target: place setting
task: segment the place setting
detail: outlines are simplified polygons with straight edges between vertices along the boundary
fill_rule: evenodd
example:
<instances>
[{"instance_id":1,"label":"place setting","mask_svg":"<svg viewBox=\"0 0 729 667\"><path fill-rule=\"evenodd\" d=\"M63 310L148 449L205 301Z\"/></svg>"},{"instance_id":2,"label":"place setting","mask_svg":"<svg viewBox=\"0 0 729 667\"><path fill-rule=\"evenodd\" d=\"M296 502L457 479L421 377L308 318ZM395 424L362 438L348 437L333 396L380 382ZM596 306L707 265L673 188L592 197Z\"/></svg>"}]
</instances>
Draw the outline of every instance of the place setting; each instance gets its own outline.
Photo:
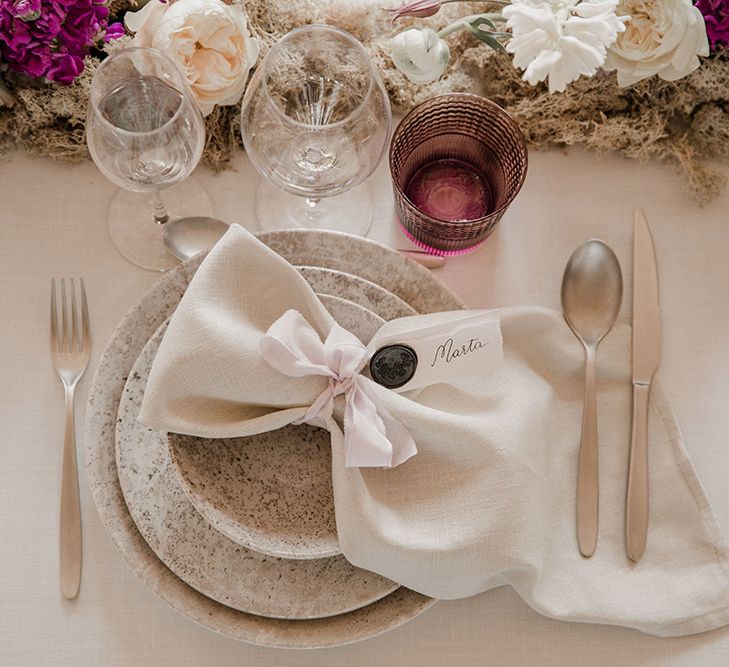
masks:
<instances>
[{"instance_id":1,"label":"place setting","mask_svg":"<svg viewBox=\"0 0 729 667\"><path fill-rule=\"evenodd\" d=\"M351 292L328 298L314 271L306 279L290 262L235 224L209 254L168 273L118 328L94 379L86 429L88 470L103 519L130 563L155 591L181 612L232 637L273 646L332 646L373 636L411 619L439 599L470 596L508 582L534 609L557 618L624 625L662 636L698 632L724 624L723 553L705 547L721 539L683 448L677 424L658 382L651 382L659 354L650 336L660 331L641 305L636 314L632 356L630 328L612 323L622 295L622 272L609 247L592 240L577 250L566 266L562 289L564 314L537 307L505 308L498 311L463 311L430 273L389 250L407 273L429 275L437 309L421 314L397 297L362 307ZM634 270L636 303L657 310L655 265ZM644 216L636 213L636 267L653 256ZM360 240L362 261L381 248ZM574 593L567 608L556 609L566 587ZM663 584L648 597L641 591L658 577ZM164 563L151 571L152 553ZM544 583L538 590L530 585L535 575ZM265 304L256 297L268 285ZM648 522L648 478L652 521Z\"/></svg>"},{"instance_id":2,"label":"place setting","mask_svg":"<svg viewBox=\"0 0 729 667\"><path fill-rule=\"evenodd\" d=\"M302 647L331 646L363 639L391 629L428 608L435 601L352 565L341 555L334 518L329 436L325 430L303 425L253 437L220 439L208 458L198 439L147 428L136 421L150 368L169 316L174 312L202 258L197 258L166 273L159 283L120 324L102 358L92 388L86 423L87 471L101 517L131 566L157 594L185 615L234 638L274 646ZM365 336L387 319L406 317L419 312L406 301L428 288L431 310L461 307L460 301L428 271L373 241L346 239L357 258L347 279L339 281L340 271L309 268L300 270L317 295L347 327ZM316 262L326 265L344 239L341 235L323 232L312 249L308 232L271 232L280 250L296 261ZM395 269L381 287L355 276L386 253ZM239 483L251 474L258 474L252 490ZM190 535L205 537L191 551ZM287 519L283 526L265 522L283 516ZM301 519L286 517L286 511L304 513ZM227 493L238 486L237 497ZM336 292L328 302L326 292Z\"/></svg>"},{"instance_id":3,"label":"place setting","mask_svg":"<svg viewBox=\"0 0 729 667\"><path fill-rule=\"evenodd\" d=\"M685 20L688 46L669 64L637 57L630 16L611 3L574 2L567 14L543 6L550 22L588 47L578 58L560 40L547 47L532 4L517 2L466 18L437 2L408 2L377 18L378 39L348 21L307 21L281 33L249 20L242 4L205 0L206 11L151 0L116 23L99 14L93 52L88 51L83 142L100 173L118 187L104 216L111 244L130 263L160 276L118 323L93 369L84 421L84 472L101 522L130 568L153 593L184 617L225 637L269 648L316 649L349 645L390 632L438 605L510 586L531 609L553 620L620 626L663 638L702 633L729 624L729 550L686 450L678 422L659 377L662 345L661 256L654 241L662 222L649 205L633 210L631 270L626 274L617 253L601 239L587 237L563 254L563 273L541 273L562 310L538 304L472 309L438 276L463 256L480 250L510 217L511 206L529 186L530 150L540 142L527 110L481 88L448 84L448 67L471 57L458 40L468 36L524 75L512 84L559 96L574 82L613 77L622 87L655 77L674 82L692 74L710 53L706 25L698 8ZM74 393L89 364L94 319L85 278L57 277L50 290L51 356L66 396L59 548L61 593L72 601L82 587L81 519L74 422ZM192 172L231 146L242 147L258 178L253 201L241 202L237 219L219 219L220 205ZM390 246L367 238L385 204L397 240ZM382 163L389 172L388 191L377 190L372 176ZM33 25L40 18L32 12L12 17Z\"/></svg>"}]
</instances>

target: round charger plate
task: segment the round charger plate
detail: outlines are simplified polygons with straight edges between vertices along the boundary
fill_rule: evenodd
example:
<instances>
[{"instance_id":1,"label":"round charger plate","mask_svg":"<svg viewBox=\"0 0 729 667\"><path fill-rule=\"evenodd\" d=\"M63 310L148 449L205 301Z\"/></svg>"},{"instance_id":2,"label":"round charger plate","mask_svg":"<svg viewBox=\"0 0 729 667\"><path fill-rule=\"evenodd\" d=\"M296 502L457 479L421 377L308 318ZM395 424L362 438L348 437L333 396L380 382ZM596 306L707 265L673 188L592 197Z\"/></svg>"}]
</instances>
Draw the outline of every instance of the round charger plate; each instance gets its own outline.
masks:
<instances>
[{"instance_id":1,"label":"round charger plate","mask_svg":"<svg viewBox=\"0 0 729 667\"><path fill-rule=\"evenodd\" d=\"M179 483L195 509L217 530L234 542L264 554L288 559L318 559L342 553L337 539L331 476L331 455L328 431L321 429L293 425L282 429L249 437L209 440L194 436L170 433L168 442L171 462L176 469ZM416 313L412 308L385 290L375 298L366 296L366 282L350 276L347 280L311 267L303 273L335 320L366 344L385 321ZM376 313L363 306L361 302L368 303ZM335 294L321 294L325 289Z\"/></svg>"},{"instance_id":2,"label":"round charger plate","mask_svg":"<svg viewBox=\"0 0 729 667\"><path fill-rule=\"evenodd\" d=\"M144 538L163 562L184 581L209 597L235 609L264 616L293 619L320 618L348 612L383 598L398 587L396 583L351 565L343 556L295 562L272 557L241 547L210 527L209 523L195 510L182 491L169 457L165 433L147 428L137 420L151 366L167 326L167 321L152 336L138 358L128 378L120 404L116 430L116 456L119 479L130 512ZM340 324L358 334L381 326L383 319L347 301L321 295L323 302ZM277 442L270 443L267 452L274 467L281 452L290 443L294 450L306 444L291 438L280 428ZM330 480L331 455L325 472L324 481ZM217 442L202 442L202 447L214 447ZM322 432L312 427L302 426L293 428ZM324 431L326 450L328 454L328 433Z\"/></svg>"},{"instance_id":3,"label":"round charger plate","mask_svg":"<svg viewBox=\"0 0 729 667\"><path fill-rule=\"evenodd\" d=\"M114 442L116 414L126 378L146 342L174 310L203 258L197 257L166 273L127 314L115 330L102 356L93 378L86 413L85 436L86 468L92 494L102 522L131 568L152 591L181 614L202 626L231 638L269 647L290 648L323 648L344 645L380 635L410 620L434 604L435 600L401 587L381 600L355 611L324 619L294 621L267 618L238 611L210 599L183 582L157 558L138 530L125 503L117 475ZM261 239L291 262L351 272L369 279L394 293L421 313L463 308L462 302L427 270L383 245L364 239L333 232L286 231L258 235ZM349 257L349 265L342 264L341 256Z\"/></svg>"}]
</instances>

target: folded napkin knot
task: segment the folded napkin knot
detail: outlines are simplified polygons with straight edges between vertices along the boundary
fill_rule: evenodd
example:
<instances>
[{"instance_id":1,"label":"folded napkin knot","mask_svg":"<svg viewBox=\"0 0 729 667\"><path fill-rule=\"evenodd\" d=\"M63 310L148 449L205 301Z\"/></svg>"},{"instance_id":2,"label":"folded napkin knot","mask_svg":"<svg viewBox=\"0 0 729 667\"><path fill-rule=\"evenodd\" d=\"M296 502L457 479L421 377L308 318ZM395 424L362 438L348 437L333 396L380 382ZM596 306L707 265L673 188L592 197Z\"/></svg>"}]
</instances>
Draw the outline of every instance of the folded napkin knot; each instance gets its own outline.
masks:
<instances>
[{"instance_id":1,"label":"folded napkin knot","mask_svg":"<svg viewBox=\"0 0 729 667\"><path fill-rule=\"evenodd\" d=\"M266 362L282 374L292 377L319 375L329 378L328 385L297 423L308 423L327 428L331 427L335 398L340 395L345 396L344 439L347 467L391 467L399 465L417 452L414 441L407 429L382 406L378 406L371 387L373 383L359 373L367 358L367 347L354 335L334 322L324 342L304 317L297 310L288 310L270 326L260 343L261 352Z\"/></svg>"}]
</instances>

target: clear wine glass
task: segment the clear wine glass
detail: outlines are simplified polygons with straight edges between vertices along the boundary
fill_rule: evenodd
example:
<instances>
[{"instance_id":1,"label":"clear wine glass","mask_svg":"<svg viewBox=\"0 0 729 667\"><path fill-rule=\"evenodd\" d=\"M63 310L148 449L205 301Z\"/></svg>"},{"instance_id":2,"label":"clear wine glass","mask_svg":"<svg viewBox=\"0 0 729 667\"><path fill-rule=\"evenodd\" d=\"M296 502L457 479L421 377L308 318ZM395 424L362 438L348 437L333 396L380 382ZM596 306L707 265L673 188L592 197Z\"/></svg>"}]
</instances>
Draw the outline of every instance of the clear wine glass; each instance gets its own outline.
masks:
<instances>
[{"instance_id":1,"label":"clear wine glass","mask_svg":"<svg viewBox=\"0 0 729 667\"><path fill-rule=\"evenodd\" d=\"M273 46L248 86L242 105L241 133L248 156L263 178L257 190L256 209L258 224L263 230L297 227L335 229L363 235L367 232L373 216L373 201L366 180L378 165L386 148L392 124L390 106L386 91L364 47L347 32L330 26L313 25L294 29Z\"/></svg>"},{"instance_id":2,"label":"clear wine glass","mask_svg":"<svg viewBox=\"0 0 729 667\"><path fill-rule=\"evenodd\" d=\"M121 50L102 62L94 74L91 84L86 125L86 138L92 158L101 172L122 189L113 197L108 214L108 225L112 241L123 256L134 264L145 268L164 271L180 262L168 252L162 238L166 223L193 216L212 215L210 200L202 189L191 180L182 185L200 160L205 141L205 128L202 115L181 71L172 60L154 49L133 47Z\"/></svg>"}]
</instances>

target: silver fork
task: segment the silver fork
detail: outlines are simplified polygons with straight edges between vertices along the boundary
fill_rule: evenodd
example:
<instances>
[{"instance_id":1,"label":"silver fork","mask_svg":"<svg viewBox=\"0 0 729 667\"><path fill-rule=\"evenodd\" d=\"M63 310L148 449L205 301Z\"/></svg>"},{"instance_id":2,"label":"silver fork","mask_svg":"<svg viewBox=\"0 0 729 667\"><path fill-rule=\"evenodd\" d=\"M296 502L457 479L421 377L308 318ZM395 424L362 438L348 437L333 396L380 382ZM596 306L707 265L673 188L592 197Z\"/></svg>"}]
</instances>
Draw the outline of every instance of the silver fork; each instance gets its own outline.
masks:
<instances>
[{"instance_id":1,"label":"silver fork","mask_svg":"<svg viewBox=\"0 0 729 667\"><path fill-rule=\"evenodd\" d=\"M81 520L75 437L74 410L75 389L88 364L91 344L87 301L84 282L80 279L81 314L79 318L74 280L70 279L70 318L67 300L65 279L60 280L61 306L61 327L58 326L58 311L55 278L51 282L51 313L50 322L51 352L55 369L64 386L66 412L61 487L60 518L60 586L65 598L72 599L77 596L80 583L81 559Z\"/></svg>"}]
</instances>

